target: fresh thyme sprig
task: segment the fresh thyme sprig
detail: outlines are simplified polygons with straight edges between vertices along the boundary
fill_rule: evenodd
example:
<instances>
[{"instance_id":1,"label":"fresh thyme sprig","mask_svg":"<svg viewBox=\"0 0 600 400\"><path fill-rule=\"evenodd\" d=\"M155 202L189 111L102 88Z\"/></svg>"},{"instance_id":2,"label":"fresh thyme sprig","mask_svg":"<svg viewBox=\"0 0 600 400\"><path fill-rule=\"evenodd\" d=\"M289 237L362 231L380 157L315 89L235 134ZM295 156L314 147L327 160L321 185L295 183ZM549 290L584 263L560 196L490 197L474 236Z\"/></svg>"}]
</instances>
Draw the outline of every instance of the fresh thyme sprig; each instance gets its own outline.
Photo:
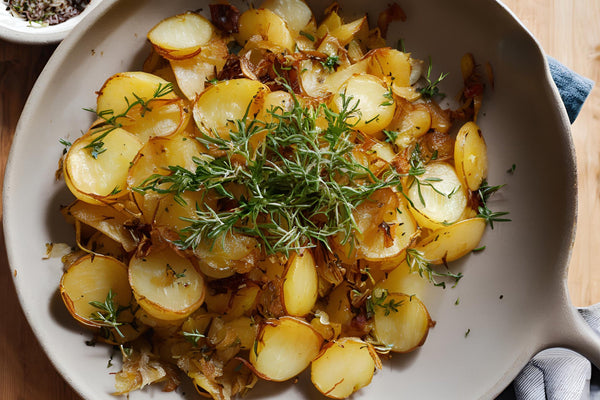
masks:
<instances>
[{"instance_id":1,"label":"fresh thyme sprig","mask_svg":"<svg viewBox=\"0 0 600 400\"><path fill-rule=\"evenodd\" d=\"M206 337L206 336L198 331L195 327L192 331L182 331L182 334L184 338L195 346L198 346L199 340Z\"/></svg>"},{"instance_id":2,"label":"fresh thyme sprig","mask_svg":"<svg viewBox=\"0 0 600 400\"><path fill-rule=\"evenodd\" d=\"M431 268L429 260L427 260L422 252L413 248L406 248L406 260L411 272L418 272L420 276L425 277L435 286L439 286L446 289L446 283L443 281L438 282L435 278L451 278L455 280L455 286L463 276L462 272L456 274L449 271L445 272L439 272Z\"/></svg>"},{"instance_id":3,"label":"fresh thyme sprig","mask_svg":"<svg viewBox=\"0 0 600 400\"><path fill-rule=\"evenodd\" d=\"M440 92L438 86L441 82L449 73L441 73L437 80L433 81L431 80L432 64L431 57L429 57L429 62L428 66L427 75L424 77L427 83L424 87L418 89L422 96L426 98L431 98L437 96L445 97L445 94Z\"/></svg>"},{"instance_id":4,"label":"fresh thyme sprig","mask_svg":"<svg viewBox=\"0 0 600 400\"><path fill-rule=\"evenodd\" d=\"M196 170L191 171L175 166L169 167L170 175L152 176L134 190L141 192L151 190L161 193L172 193L180 198L183 192L213 189L221 196L232 200L234 206L222 209L197 206L195 218L183 218L190 224L180 232L181 238L177 243L181 248L195 248L205 240L213 241L229 233L239 233L256 237L268 253L287 252L296 249L315 246L318 241L328 246L330 236L340 235L344 244L351 239L357 225L351 212L377 189L400 185L400 177L390 169L388 174L376 176L366 167L356 161L353 154L357 134L347 122L350 117L356 117L357 103L342 94L342 108L337 113L323 105L314 108L302 105L296 99L290 112L279 107L270 111L273 122L266 122L245 118L235 121L228 138L219 137L215 132L202 134L197 140L210 148L221 150L226 155L217 157L205 155L195 158ZM231 184L242 184L245 188L244 195L234 196L227 187ZM251 144L253 136L269 132L255 149ZM324 129L318 127L317 118L321 116L325 118L327 125Z\"/></svg>"},{"instance_id":5,"label":"fresh thyme sprig","mask_svg":"<svg viewBox=\"0 0 600 400\"><path fill-rule=\"evenodd\" d=\"M494 222L508 222L512 220L503 217L509 214L509 212L495 212L489 209L487 205L488 199L495 193L505 185L490 186L486 180L484 180L477 191L477 194L480 204L478 207L478 213L477 217L484 218L493 230L494 226Z\"/></svg>"},{"instance_id":6,"label":"fresh thyme sprig","mask_svg":"<svg viewBox=\"0 0 600 400\"><path fill-rule=\"evenodd\" d=\"M442 181L442 179L434 177L423 178L419 178L426 173L425 161L423 160L419 144L417 142L412 152L409 161L409 166L408 176L413 177L409 187L410 188L417 184L417 191L421 204L425 207L426 205L424 197L422 193L422 186L428 186L437 193L448 198L454 193L445 193L436 188L433 183ZM409 202L413 202L407 198Z\"/></svg>"},{"instance_id":7,"label":"fresh thyme sprig","mask_svg":"<svg viewBox=\"0 0 600 400\"><path fill-rule=\"evenodd\" d=\"M119 314L128 307L123 307L115 303L114 299L116 294L110 289L104 302L94 301L88 303L99 310L92 313L90 317L93 320L99 322L104 326L112 328L116 331L119 336L124 337L123 333L120 331L119 326L123 325L123 323L118 321Z\"/></svg>"},{"instance_id":8,"label":"fresh thyme sprig","mask_svg":"<svg viewBox=\"0 0 600 400\"><path fill-rule=\"evenodd\" d=\"M389 316L393 312L399 312L399 307L403 304L403 300L397 300L391 299L386 302L389 294L387 290L383 289L376 293L375 292L368 297L365 303L367 317L372 317L375 313L376 306L384 309L384 315Z\"/></svg>"},{"instance_id":9,"label":"fresh thyme sprig","mask_svg":"<svg viewBox=\"0 0 600 400\"><path fill-rule=\"evenodd\" d=\"M321 64L326 70L330 72L334 72L337 67L340 63L339 60L339 56L335 55L331 55L326 58L326 60L321 62Z\"/></svg>"},{"instance_id":10,"label":"fresh thyme sprig","mask_svg":"<svg viewBox=\"0 0 600 400\"><path fill-rule=\"evenodd\" d=\"M127 107L121 114L115 114L112 109L98 111L90 108L83 109L94 114L105 121L101 125L93 130L93 134L101 134L96 137L87 145L83 148L90 149L91 155L95 160L101 154L106 151L103 140L108 134L114 130L123 126L118 120L125 117L136 106L141 106L142 110L141 114L142 118L146 112L151 111L150 105L152 101L173 92L173 84L169 82L165 84L159 82L157 87L150 98L146 100L134 93L131 94L136 100L131 102L128 97L124 97Z\"/></svg>"}]
</instances>

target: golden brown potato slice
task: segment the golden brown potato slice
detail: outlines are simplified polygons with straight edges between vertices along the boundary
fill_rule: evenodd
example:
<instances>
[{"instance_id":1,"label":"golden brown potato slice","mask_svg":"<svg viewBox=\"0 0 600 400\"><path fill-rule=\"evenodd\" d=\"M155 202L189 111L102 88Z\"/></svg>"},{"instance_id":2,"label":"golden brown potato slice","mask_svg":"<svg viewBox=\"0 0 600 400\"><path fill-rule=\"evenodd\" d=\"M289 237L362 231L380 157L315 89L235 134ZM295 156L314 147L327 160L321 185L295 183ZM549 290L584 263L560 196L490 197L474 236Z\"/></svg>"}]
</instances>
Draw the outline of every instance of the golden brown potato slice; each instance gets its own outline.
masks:
<instances>
[{"instance_id":1,"label":"golden brown potato slice","mask_svg":"<svg viewBox=\"0 0 600 400\"><path fill-rule=\"evenodd\" d=\"M274 45L290 52L294 51L294 40L284 19L269 9L262 8L260 9L250 9L242 13L239 19L239 31L235 36L238 43L243 47L252 36L260 35L264 40Z\"/></svg>"},{"instance_id":2,"label":"golden brown potato slice","mask_svg":"<svg viewBox=\"0 0 600 400\"><path fill-rule=\"evenodd\" d=\"M66 184L74 195L79 199L91 204L96 204L127 195L127 175L130 164L134 159L137 153L142 146L142 142L134 135L121 128L115 128L88 132L73 143L65 157L63 165L63 170Z\"/></svg>"},{"instance_id":3,"label":"golden brown potato slice","mask_svg":"<svg viewBox=\"0 0 600 400\"><path fill-rule=\"evenodd\" d=\"M354 243L347 243L340 246L341 238L336 238L338 249L337 253L342 259L349 257L348 261L353 262L357 259L363 259L377 264L380 269L388 270L395 267L404 256L404 251L414 239L417 232L417 226L414 219L399 194L389 189L382 189L377 191L357 207L353 214L358 228L355 236Z\"/></svg>"},{"instance_id":4,"label":"golden brown potato slice","mask_svg":"<svg viewBox=\"0 0 600 400\"><path fill-rule=\"evenodd\" d=\"M282 302L287 314L293 316L303 316L309 313L312 309L317 299L318 291L318 278L315 260L310 249L306 249L300 253L293 253L290 258L283 277L282 294Z\"/></svg>"},{"instance_id":5,"label":"golden brown potato slice","mask_svg":"<svg viewBox=\"0 0 600 400\"><path fill-rule=\"evenodd\" d=\"M127 266L121 262L111 257L99 255L89 255L81 258L77 261L63 274L60 284L60 290L61 296L68 310L76 320L86 325L96 327L111 326L106 322L102 321L102 316L117 323L121 321L117 312L121 308L128 307L132 299L132 293L127 276ZM108 311L93 305L94 301L101 304L105 303L114 310L112 314Z\"/></svg>"},{"instance_id":6,"label":"golden brown potato slice","mask_svg":"<svg viewBox=\"0 0 600 400\"><path fill-rule=\"evenodd\" d=\"M191 262L177 253L168 246L161 249L153 248L149 254L142 256L133 256L129 264L129 281L137 302L147 313L156 318L164 320L176 320L185 318L201 306L205 296L206 289L203 277L194 267Z\"/></svg>"},{"instance_id":7,"label":"golden brown potato slice","mask_svg":"<svg viewBox=\"0 0 600 400\"><path fill-rule=\"evenodd\" d=\"M256 374L263 379L274 381L284 381L294 377L307 368L319 353L323 342L321 335L309 324L302 320L292 317L283 317L278 319L271 319L264 321L260 328L253 348L250 352L249 360Z\"/></svg>"},{"instance_id":8,"label":"golden brown potato slice","mask_svg":"<svg viewBox=\"0 0 600 400\"><path fill-rule=\"evenodd\" d=\"M406 87L410 86L410 79L411 67L409 54L388 47L375 49L368 53L369 61L369 73L383 79L390 79L392 87L394 86L401 87Z\"/></svg>"},{"instance_id":9,"label":"golden brown potato slice","mask_svg":"<svg viewBox=\"0 0 600 400\"><path fill-rule=\"evenodd\" d=\"M312 12L303 0L266 0L261 4L260 8L269 9L279 16L286 22L289 29L296 35L308 25L313 16Z\"/></svg>"},{"instance_id":10,"label":"golden brown potato slice","mask_svg":"<svg viewBox=\"0 0 600 400\"><path fill-rule=\"evenodd\" d=\"M344 110L349 111L355 109L354 113L346 121L354 128L368 135L374 135L389 125L393 118L396 105L390 91L382 80L372 75L366 74L352 75L340 88L338 93L335 94L329 106L336 112Z\"/></svg>"},{"instance_id":11,"label":"golden brown potato slice","mask_svg":"<svg viewBox=\"0 0 600 400\"><path fill-rule=\"evenodd\" d=\"M148 32L147 36L156 51L165 58L172 59L183 59L192 57L201 51L201 47L209 42L212 37L214 32L214 28L208 20L199 14L192 12L187 12L164 19Z\"/></svg>"},{"instance_id":12,"label":"golden brown potato slice","mask_svg":"<svg viewBox=\"0 0 600 400\"><path fill-rule=\"evenodd\" d=\"M455 141L454 156L456 171L458 176L469 190L476 191L487 176L488 163L487 152L487 147L480 129L474 122L468 122L460 128Z\"/></svg>"},{"instance_id":13,"label":"golden brown potato slice","mask_svg":"<svg viewBox=\"0 0 600 400\"><path fill-rule=\"evenodd\" d=\"M439 264L456 260L462 257L470 252L478 246L485 231L486 223L483 218L469 218L432 232L416 244L415 249L419 251L423 252L424 258L433 264Z\"/></svg>"},{"instance_id":14,"label":"golden brown potato slice","mask_svg":"<svg viewBox=\"0 0 600 400\"><path fill-rule=\"evenodd\" d=\"M104 84L98 93L96 110L97 114L109 118L123 114L138 98L147 101L154 98L173 99L177 97L171 89L172 85L164 79L156 75L144 72L136 71L118 73L110 77ZM120 118L117 122L121 122Z\"/></svg>"},{"instance_id":15,"label":"golden brown potato slice","mask_svg":"<svg viewBox=\"0 0 600 400\"><path fill-rule=\"evenodd\" d=\"M213 241L205 240L199 243L193 250L193 254L197 257L200 270L206 275L213 278L221 278L233 275L235 273L245 273L254 268L259 254L258 250L259 246L255 238L235 233L228 233L218 238Z\"/></svg>"},{"instance_id":16,"label":"golden brown potato slice","mask_svg":"<svg viewBox=\"0 0 600 400\"><path fill-rule=\"evenodd\" d=\"M183 99L159 99L150 101L147 108L140 106L134 107L128 114L128 118L121 122L124 129L131 133L135 134L142 143L146 143L151 137L166 137L173 136L184 131L190 119L190 114L188 110L188 106Z\"/></svg>"},{"instance_id":17,"label":"golden brown potato slice","mask_svg":"<svg viewBox=\"0 0 600 400\"><path fill-rule=\"evenodd\" d=\"M345 337L338 340L328 343L317 359L311 363L311 381L318 390L327 397L338 399L346 398L361 388L367 386L371 381L376 368L381 368L381 361L371 345L356 337Z\"/></svg>"},{"instance_id":18,"label":"golden brown potato slice","mask_svg":"<svg viewBox=\"0 0 600 400\"><path fill-rule=\"evenodd\" d=\"M334 36L338 39L342 46L345 46L356 37L361 35L366 37L366 34L368 34L368 22L366 16L342 25L328 32Z\"/></svg>"},{"instance_id":19,"label":"golden brown potato slice","mask_svg":"<svg viewBox=\"0 0 600 400\"><path fill-rule=\"evenodd\" d=\"M234 123L230 121L242 120L246 114L251 117L260 110L261 103L255 100L260 94L268 92L268 88L260 82L244 78L242 79L237 79L222 81L204 91L198 98L195 103L193 109L193 117L198 127L207 134L212 134L215 130L222 138L228 138L230 129L234 128Z\"/></svg>"},{"instance_id":20,"label":"golden brown potato slice","mask_svg":"<svg viewBox=\"0 0 600 400\"><path fill-rule=\"evenodd\" d=\"M431 286L426 277L420 275L417 271L411 272L406 260L405 260L396 267L396 268L389 272L385 278L377 283L375 287L378 290L384 289L390 293L394 292L399 293L404 293L410 295L415 295L420 299L425 300L427 288Z\"/></svg>"},{"instance_id":21,"label":"golden brown potato slice","mask_svg":"<svg viewBox=\"0 0 600 400\"><path fill-rule=\"evenodd\" d=\"M467 195L454 169L450 164L443 162L433 162L426 165L424 173L415 177L406 191L406 194L411 201L410 209L419 225L432 229L437 229L458 221L464 213L467 202Z\"/></svg>"},{"instance_id":22,"label":"golden brown potato slice","mask_svg":"<svg viewBox=\"0 0 600 400\"><path fill-rule=\"evenodd\" d=\"M425 306L416 296L399 293L389 293L383 290L374 290L372 296L374 316L374 334L378 341L390 348L391 351L403 353L411 351L424 344L426 338L429 330L433 323Z\"/></svg>"}]
</instances>

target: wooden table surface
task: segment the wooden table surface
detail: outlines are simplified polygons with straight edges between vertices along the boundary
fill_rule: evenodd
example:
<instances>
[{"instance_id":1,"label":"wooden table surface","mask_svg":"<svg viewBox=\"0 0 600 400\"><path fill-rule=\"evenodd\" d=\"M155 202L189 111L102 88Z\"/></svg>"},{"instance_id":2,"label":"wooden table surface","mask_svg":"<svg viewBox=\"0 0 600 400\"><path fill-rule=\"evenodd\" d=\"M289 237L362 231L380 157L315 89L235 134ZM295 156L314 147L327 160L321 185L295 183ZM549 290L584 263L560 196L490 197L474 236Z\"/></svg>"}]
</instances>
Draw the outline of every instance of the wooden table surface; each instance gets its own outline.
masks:
<instances>
[{"instance_id":1,"label":"wooden table surface","mask_svg":"<svg viewBox=\"0 0 600 400\"><path fill-rule=\"evenodd\" d=\"M0 399L5 400L65 400L80 399L54 369L36 340L20 308L10 274L3 237L0 232L0 311ZM600 88L596 87L592 92L573 127L573 136L577 152L579 176L579 216L576 241L569 271L569 288L574 306L582 306L600 302L600 267L597 261L600 257L600 131ZM537 38L546 52L577 72L600 83L600 0L503 0ZM56 46L27 46L0 41L0 176L3 176L14 130L23 106L35 80Z\"/></svg>"}]
</instances>

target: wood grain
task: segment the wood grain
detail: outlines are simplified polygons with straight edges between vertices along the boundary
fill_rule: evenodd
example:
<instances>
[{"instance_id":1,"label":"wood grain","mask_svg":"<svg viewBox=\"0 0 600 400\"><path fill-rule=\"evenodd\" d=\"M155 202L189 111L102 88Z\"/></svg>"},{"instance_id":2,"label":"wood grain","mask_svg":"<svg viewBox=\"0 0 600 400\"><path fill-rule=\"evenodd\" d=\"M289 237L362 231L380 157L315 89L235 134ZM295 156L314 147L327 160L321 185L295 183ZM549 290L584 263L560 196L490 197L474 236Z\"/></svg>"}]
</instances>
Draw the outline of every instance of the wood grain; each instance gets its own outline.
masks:
<instances>
[{"instance_id":1,"label":"wood grain","mask_svg":"<svg viewBox=\"0 0 600 400\"><path fill-rule=\"evenodd\" d=\"M600 89L595 87L572 128L578 158L579 182L579 217L576 240L569 272L569 287L573 304L579 306L600 302L600 268L597 261L600 250L600 153ZM69 400L80 399L58 374L38 344L20 308L10 274L3 237L0 232L0 253L0 311L3 321L0 326L0 399L13 400L48 400L53 399ZM594 0L504 0L505 4L518 16L538 40L547 53L581 74L600 83L600 1ZM34 82L53 50L55 46L24 46L0 41L0 176L4 176L4 170L14 131L23 106Z\"/></svg>"}]
</instances>

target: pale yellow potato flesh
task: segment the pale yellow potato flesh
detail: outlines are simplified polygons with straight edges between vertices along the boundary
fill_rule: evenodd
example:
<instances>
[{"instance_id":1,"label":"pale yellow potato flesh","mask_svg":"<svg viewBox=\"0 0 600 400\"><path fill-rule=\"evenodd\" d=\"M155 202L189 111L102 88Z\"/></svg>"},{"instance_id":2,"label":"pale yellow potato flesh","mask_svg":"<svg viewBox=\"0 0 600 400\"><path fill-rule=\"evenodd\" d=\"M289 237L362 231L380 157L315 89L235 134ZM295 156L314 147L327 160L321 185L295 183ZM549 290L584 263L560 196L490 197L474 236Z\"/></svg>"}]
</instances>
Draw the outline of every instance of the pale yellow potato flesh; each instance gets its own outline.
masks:
<instances>
[{"instance_id":1,"label":"pale yellow potato flesh","mask_svg":"<svg viewBox=\"0 0 600 400\"><path fill-rule=\"evenodd\" d=\"M384 345L390 348L391 351L403 353L411 351L420 346L425 342L429 329L433 323L425 306L417 297L406 294L393 292L388 293L382 304L391 304L396 306L396 311L386 309L385 307L375 306L374 323L374 334L378 341ZM373 296L379 297L382 295L374 291Z\"/></svg>"},{"instance_id":2,"label":"pale yellow potato flesh","mask_svg":"<svg viewBox=\"0 0 600 400\"><path fill-rule=\"evenodd\" d=\"M268 92L268 88L260 82L243 78L219 82L215 85L208 88L198 97L193 107L193 117L198 127L207 134L212 135L214 130L223 138L229 138L229 129L234 128L234 123L229 121L242 120L246 114L251 117L260 110L260 104L254 101L261 92Z\"/></svg>"},{"instance_id":3,"label":"pale yellow potato flesh","mask_svg":"<svg viewBox=\"0 0 600 400\"><path fill-rule=\"evenodd\" d=\"M250 9L242 13L239 18L238 24L239 28L239 32L234 35L239 45L244 46L252 36L259 35L265 40L276 46L289 51L293 51L295 42L286 23L286 21L274 12L265 8L259 9Z\"/></svg>"},{"instance_id":4,"label":"pale yellow potato flesh","mask_svg":"<svg viewBox=\"0 0 600 400\"><path fill-rule=\"evenodd\" d=\"M410 295L416 295L419 299L426 300L427 290L432 284L428 281L426 277L422 276L416 271L411 271L405 259L403 262L387 274L386 278L378 282L375 286L376 290L384 289L390 293L394 292L403 293Z\"/></svg>"},{"instance_id":5,"label":"pale yellow potato flesh","mask_svg":"<svg viewBox=\"0 0 600 400\"><path fill-rule=\"evenodd\" d=\"M371 381L377 364L378 358L371 345L358 338L350 337L345 337L327 344L323 352L311 363L311 381L318 390L327 397L338 399L346 398L361 388L367 386Z\"/></svg>"},{"instance_id":6,"label":"pale yellow potato flesh","mask_svg":"<svg viewBox=\"0 0 600 400\"><path fill-rule=\"evenodd\" d=\"M396 105L394 100L388 96L390 92L384 81L372 75L366 74L352 75L340 88L331 101L330 106L335 112L339 112L345 109L348 110L356 109L353 115L349 116L346 121L355 129L360 131L368 135L373 135L379 132L389 124L393 118Z\"/></svg>"},{"instance_id":7,"label":"pale yellow potato flesh","mask_svg":"<svg viewBox=\"0 0 600 400\"><path fill-rule=\"evenodd\" d=\"M488 165L487 148L486 144L480 129L474 122L466 122L460 129L455 140L454 156L456 171L460 179L465 183L467 188L472 191L476 191L487 176Z\"/></svg>"},{"instance_id":8,"label":"pale yellow potato flesh","mask_svg":"<svg viewBox=\"0 0 600 400\"><path fill-rule=\"evenodd\" d=\"M132 257L129 264L129 282L139 305L150 315L163 320L170 320L183 319L200 307L204 299L206 290L204 279L196 270L191 262L177 253L168 246L161 249L152 249L148 255Z\"/></svg>"},{"instance_id":9,"label":"pale yellow potato flesh","mask_svg":"<svg viewBox=\"0 0 600 400\"><path fill-rule=\"evenodd\" d=\"M295 253L291 256L287 267L283 277L282 293L283 297L283 305L288 315L295 316L303 316L308 314L312 309L318 297L318 282L317 267L314 258L309 248L301 253Z\"/></svg>"},{"instance_id":10,"label":"pale yellow potato flesh","mask_svg":"<svg viewBox=\"0 0 600 400\"><path fill-rule=\"evenodd\" d=\"M103 85L98 94L96 111L98 114L112 112L106 115L108 117L120 115L128 109L130 104L136 102L136 96L146 101L152 99L160 87L165 93L164 87L170 83L159 76L144 72L138 71L130 71L118 73L110 77ZM169 99L173 99L177 97L172 91L156 98Z\"/></svg>"},{"instance_id":11,"label":"pale yellow potato flesh","mask_svg":"<svg viewBox=\"0 0 600 400\"><path fill-rule=\"evenodd\" d=\"M95 320L94 315L101 310L89 303L94 302L105 303L109 290L114 294L113 305L125 307L130 305L132 297L132 292L128 282L127 273L127 266L121 262L111 257L100 255L87 255L77 261L63 274L60 284L60 290L61 296L72 316L83 324L97 327L106 325L100 321Z\"/></svg>"},{"instance_id":12,"label":"pale yellow potato flesh","mask_svg":"<svg viewBox=\"0 0 600 400\"><path fill-rule=\"evenodd\" d=\"M405 193L411 201L410 209L419 225L432 229L442 228L445 224L450 224L458 221L463 214L467 204L467 197L466 192L454 169L450 164L443 162L433 162L426 165L424 174L415 177L422 183L413 182Z\"/></svg>"},{"instance_id":13,"label":"pale yellow potato flesh","mask_svg":"<svg viewBox=\"0 0 600 400\"><path fill-rule=\"evenodd\" d=\"M482 238L485 231L486 223L483 218L470 218L431 232L428 236L423 238L416 243L415 249L422 252L425 259L434 264L441 264L445 262L450 262L459 259L477 248Z\"/></svg>"},{"instance_id":14,"label":"pale yellow potato flesh","mask_svg":"<svg viewBox=\"0 0 600 400\"><path fill-rule=\"evenodd\" d=\"M276 320L266 320L260 328L254 347L250 352L249 360L255 371L261 378L273 381L285 381L294 377L307 368L319 353L323 342L321 335L309 324L303 320L292 317L283 317Z\"/></svg>"},{"instance_id":15,"label":"pale yellow potato flesh","mask_svg":"<svg viewBox=\"0 0 600 400\"><path fill-rule=\"evenodd\" d=\"M181 99L173 99L171 100L154 100L149 102L148 109L144 109L140 106L136 106L128 115L128 119L122 122L123 128L129 132L135 134L138 139L143 143L147 143L150 138L155 137L167 137L182 133L190 119L190 113L186 111L188 105Z\"/></svg>"},{"instance_id":16,"label":"pale yellow potato flesh","mask_svg":"<svg viewBox=\"0 0 600 400\"><path fill-rule=\"evenodd\" d=\"M173 59L180 59L192 57L200 51L202 46L208 43L214 32L214 28L208 20L199 14L191 12L187 12L164 19L159 23L148 33L147 37L159 54L166 58Z\"/></svg>"},{"instance_id":17,"label":"pale yellow potato flesh","mask_svg":"<svg viewBox=\"0 0 600 400\"><path fill-rule=\"evenodd\" d=\"M107 199L120 197L126 194L128 169L142 145L141 141L134 135L120 128L96 132L91 131L77 139L71 146L64 159L63 168L66 183L69 188L80 200L93 204L99 203L98 199ZM92 146L102 141L101 151L94 157Z\"/></svg>"},{"instance_id":18,"label":"pale yellow potato flesh","mask_svg":"<svg viewBox=\"0 0 600 400\"><path fill-rule=\"evenodd\" d=\"M383 79L390 78L392 86L402 87L406 87L410 86L410 79L411 67L409 54L387 47L376 49L369 53L369 73Z\"/></svg>"},{"instance_id":19,"label":"pale yellow potato flesh","mask_svg":"<svg viewBox=\"0 0 600 400\"><path fill-rule=\"evenodd\" d=\"M261 8L269 9L282 18L286 23L291 32L297 33L307 26L313 16L312 12L303 0L265 0L260 7Z\"/></svg>"}]
</instances>

